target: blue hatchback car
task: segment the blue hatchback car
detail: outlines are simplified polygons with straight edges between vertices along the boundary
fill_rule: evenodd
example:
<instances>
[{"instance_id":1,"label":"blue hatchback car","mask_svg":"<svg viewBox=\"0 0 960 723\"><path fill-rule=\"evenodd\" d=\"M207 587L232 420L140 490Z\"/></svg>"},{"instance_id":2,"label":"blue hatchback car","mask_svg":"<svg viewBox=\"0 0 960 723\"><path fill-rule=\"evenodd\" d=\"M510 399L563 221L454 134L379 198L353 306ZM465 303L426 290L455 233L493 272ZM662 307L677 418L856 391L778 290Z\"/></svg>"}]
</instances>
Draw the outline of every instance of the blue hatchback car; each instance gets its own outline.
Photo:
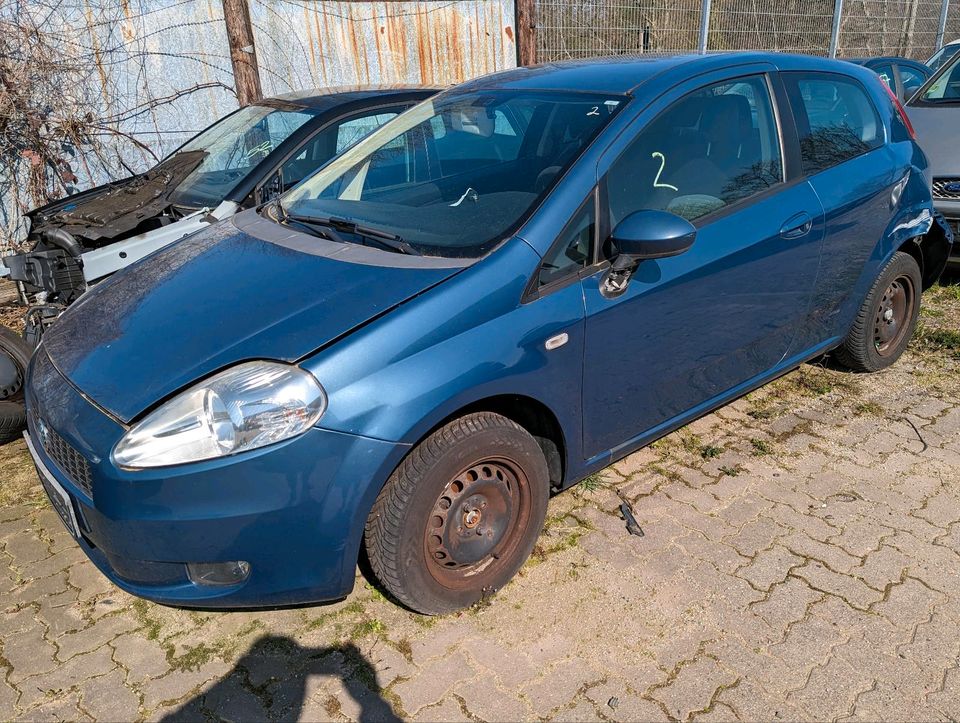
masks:
<instances>
[{"instance_id":1,"label":"blue hatchback car","mask_svg":"<svg viewBox=\"0 0 960 723\"><path fill-rule=\"evenodd\" d=\"M45 487L65 523L94 563L120 588L168 604L208 607L265 606L337 599L351 591L362 546L379 581L403 604L427 614L464 608L506 584L530 554L544 520L549 495L827 350L852 370L875 371L897 360L914 330L922 289L938 277L953 238L934 215L926 160L900 110L872 72L846 63L772 53L598 60L517 69L466 83L410 109L346 151L277 201L238 215L132 266L82 298L48 331L28 373L29 443Z\"/></svg>"}]
</instances>

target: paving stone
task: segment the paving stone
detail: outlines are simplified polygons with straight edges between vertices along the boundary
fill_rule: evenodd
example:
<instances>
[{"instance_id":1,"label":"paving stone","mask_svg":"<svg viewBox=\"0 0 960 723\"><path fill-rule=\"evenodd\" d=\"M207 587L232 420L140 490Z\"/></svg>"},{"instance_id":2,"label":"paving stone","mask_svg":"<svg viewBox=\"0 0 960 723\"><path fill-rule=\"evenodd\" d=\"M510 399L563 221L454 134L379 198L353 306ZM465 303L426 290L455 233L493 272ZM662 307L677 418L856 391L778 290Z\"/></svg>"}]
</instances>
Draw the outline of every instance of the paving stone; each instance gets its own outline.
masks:
<instances>
[{"instance_id":1,"label":"paving stone","mask_svg":"<svg viewBox=\"0 0 960 723\"><path fill-rule=\"evenodd\" d=\"M148 638L138 631L137 633L122 635L113 639L110 644L114 651L113 657L128 673L128 682L135 683L142 683L148 679L158 677L166 673L170 668L164 651L157 642Z\"/></svg>"},{"instance_id":2,"label":"paving stone","mask_svg":"<svg viewBox=\"0 0 960 723\"><path fill-rule=\"evenodd\" d=\"M30 527L26 527L18 533L7 538L4 542L4 550L12 559L12 566L24 574L30 565L50 556L50 551L46 543L37 537Z\"/></svg>"},{"instance_id":3,"label":"paving stone","mask_svg":"<svg viewBox=\"0 0 960 723\"><path fill-rule=\"evenodd\" d=\"M464 723L473 720L465 715L462 711L459 703L454 698L446 698L440 703L421 709L419 713L410 720L425 723L437 723L441 721L453 723Z\"/></svg>"},{"instance_id":4,"label":"paving stone","mask_svg":"<svg viewBox=\"0 0 960 723\"><path fill-rule=\"evenodd\" d=\"M139 717L139 697L125 685L122 671L115 669L110 673L83 681L79 687L81 697L80 704L83 710L97 721L116 721L133 720Z\"/></svg>"},{"instance_id":5,"label":"paving stone","mask_svg":"<svg viewBox=\"0 0 960 723\"><path fill-rule=\"evenodd\" d=\"M179 701L209 681L217 680L229 670L229 666L218 660L208 662L195 670L173 671L161 677L147 681L142 687L143 705L145 709L152 710L161 704Z\"/></svg>"},{"instance_id":6,"label":"paving stone","mask_svg":"<svg viewBox=\"0 0 960 723\"><path fill-rule=\"evenodd\" d=\"M5 682L0 680L0 720L11 720L16 717L17 711L17 703L19 696L18 692Z\"/></svg>"},{"instance_id":7,"label":"paving stone","mask_svg":"<svg viewBox=\"0 0 960 723\"><path fill-rule=\"evenodd\" d=\"M78 632L61 635L57 639L58 657L61 661L65 661L77 654L88 652L102 646L119 635L138 627L137 621L125 615L115 615L103 618L92 625Z\"/></svg>"},{"instance_id":8,"label":"paving stone","mask_svg":"<svg viewBox=\"0 0 960 723\"><path fill-rule=\"evenodd\" d=\"M53 645L44 639L42 627L38 626L5 637L3 641L3 656L12 668L7 679L16 684L28 677L56 670L55 649Z\"/></svg>"},{"instance_id":9,"label":"paving stone","mask_svg":"<svg viewBox=\"0 0 960 723\"><path fill-rule=\"evenodd\" d=\"M806 564L793 570L790 574L806 581L809 586L815 590L838 596L855 608L862 610L867 610L871 604L878 602L883 596L882 592L869 587L862 581L850 575L840 574L829 569L824 565L815 561L811 561Z\"/></svg>"},{"instance_id":10,"label":"paving stone","mask_svg":"<svg viewBox=\"0 0 960 723\"><path fill-rule=\"evenodd\" d=\"M461 619L442 622L440 626L431 629L432 634L424 637L413 642L411 647L412 659L415 664L420 665L433 658L446 655L450 649L476 636L476 629L470 622Z\"/></svg>"},{"instance_id":11,"label":"paving stone","mask_svg":"<svg viewBox=\"0 0 960 723\"><path fill-rule=\"evenodd\" d=\"M436 659L423 667L417 677L400 683L393 689L399 698L405 711L413 716L423 707L439 702L455 684L474 677L475 673L464 654L460 651L444 657Z\"/></svg>"},{"instance_id":12,"label":"paving stone","mask_svg":"<svg viewBox=\"0 0 960 723\"><path fill-rule=\"evenodd\" d=\"M46 695L69 689L82 683L88 679L104 675L114 669L116 665L111 657L111 650L106 645L93 652L76 656L41 676L34 676L21 681L18 686L22 694L19 703L22 709L27 709L41 702Z\"/></svg>"},{"instance_id":13,"label":"paving stone","mask_svg":"<svg viewBox=\"0 0 960 723\"><path fill-rule=\"evenodd\" d=\"M52 694L44 697L41 702L14 720L27 722L48 721L92 721L93 719L79 709L79 693L75 692Z\"/></svg>"},{"instance_id":14,"label":"paving stone","mask_svg":"<svg viewBox=\"0 0 960 723\"><path fill-rule=\"evenodd\" d=\"M536 676L536 670L523 653L513 648L509 648L497 640L489 637L484 637L467 647L467 653L481 668L490 671L496 677L500 684L509 689L515 688L527 682Z\"/></svg>"},{"instance_id":15,"label":"paving stone","mask_svg":"<svg viewBox=\"0 0 960 723\"><path fill-rule=\"evenodd\" d=\"M471 715L486 721L518 721L525 720L531 715L525 703L518 697L500 689L496 678L491 672L465 683L459 684L452 690L465 704Z\"/></svg>"},{"instance_id":16,"label":"paving stone","mask_svg":"<svg viewBox=\"0 0 960 723\"><path fill-rule=\"evenodd\" d=\"M579 690L584 686L599 679L597 673L575 658L560 663L546 672L537 680L524 688L525 697L535 715L539 717L548 716L554 710L573 702Z\"/></svg>"},{"instance_id":17,"label":"paving stone","mask_svg":"<svg viewBox=\"0 0 960 723\"><path fill-rule=\"evenodd\" d=\"M708 709L711 701L722 689L735 684L738 679L734 673L720 666L715 660L705 657L701 657L680 668L675 678L664 687L652 692L652 696L663 703L670 714L680 720L687 720L694 712Z\"/></svg>"},{"instance_id":18,"label":"paving stone","mask_svg":"<svg viewBox=\"0 0 960 723\"><path fill-rule=\"evenodd\" d=\"M916 580L908 578L901 584L894 585L884 599L872 608L873 612L880 614L899 627L912 631L918 624L929 618L935 606L945 599L943 594L932 590Z\"/></svg>"},{"instance_id":19,"label":"paving stone","mask_svg":"<svg viewBox=\"0 0 960 723\"><path fill-rule=\"evenodd\" d=\"M624 723L640 721L666 721L670 720L661 705L628 692L624 687L612 682L607 682L587 689L584 696L593 702L599 712L607 719Z\"/></svg>"},{"instance_id":20,"label":"paving stone","mask_svg":"<svg viewBox=\"0 0 960 723\"><path fill-rule=\"evenodd\" d=\"M759 589L767 591L775 584L784 582L792 568L802 564L804 560L778 545L774 545L772 548L758 552L750 564L744 566L737 571L737 576L746 580Z\"/></svg>"},{"instance_id":21,"label":"paving stone","mask_svg":"<svg viewBox=\"0 0 960 723\"><path fill-rule=\"evenodd\" d=\"M832 656L825 664L815 667L801 689L790 693L787 702L809 712L815 720L824 720L836 715L837 711L853 711L856 698L859 694L872 688L873 684L872 678L861 670L856 669L838 656Z\"/></svg>"}]
</instances>

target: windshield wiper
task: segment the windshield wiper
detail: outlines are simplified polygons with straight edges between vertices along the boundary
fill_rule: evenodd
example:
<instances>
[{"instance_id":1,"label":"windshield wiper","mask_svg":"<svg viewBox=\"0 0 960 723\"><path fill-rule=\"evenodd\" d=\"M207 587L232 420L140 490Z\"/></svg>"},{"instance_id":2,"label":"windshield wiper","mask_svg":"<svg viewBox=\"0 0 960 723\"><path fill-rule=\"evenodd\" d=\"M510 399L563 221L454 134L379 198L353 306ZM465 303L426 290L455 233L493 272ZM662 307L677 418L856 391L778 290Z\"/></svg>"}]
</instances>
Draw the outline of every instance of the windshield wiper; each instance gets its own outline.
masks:
<instances>
[{"instance_id":1,"label":"windshield wiper","mask_svg":"<svg viewBox=\"0 0 960 723\"><path fill-rule=\"evenodd\" d=\"M399 236L376 228L361 225L348 220L335 217L319 217L291 215L283 209L278 199L276 205L283 223L295 223L301 226L310 228L314 233L328 234L329 239L345 243L349 242L336 232L352 234L368 239L391 251L408 255L420 256L422 253Z\"/></svg>"}]
</instances>

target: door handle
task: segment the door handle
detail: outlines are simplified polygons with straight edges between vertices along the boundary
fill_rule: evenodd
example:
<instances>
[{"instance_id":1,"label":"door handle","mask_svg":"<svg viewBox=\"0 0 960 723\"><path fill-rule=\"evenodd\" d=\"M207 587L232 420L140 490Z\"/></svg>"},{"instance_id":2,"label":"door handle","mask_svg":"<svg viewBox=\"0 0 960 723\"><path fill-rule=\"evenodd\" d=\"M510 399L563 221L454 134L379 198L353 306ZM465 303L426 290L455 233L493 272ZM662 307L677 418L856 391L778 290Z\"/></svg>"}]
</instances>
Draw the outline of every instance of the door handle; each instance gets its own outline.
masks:
<instances>
[{"instance_id":1,"label":"door handle","mask_svg":"<svg viewBox=\"0 0 960 723\"><path fill-rule=\"evenodd\" d=\"M785 239L790 240L801 238L810 232L813 226L813 218L808 212L801 212L791 217L783 223L780 229L780 236Z\"/></svg>"}]
</instances>

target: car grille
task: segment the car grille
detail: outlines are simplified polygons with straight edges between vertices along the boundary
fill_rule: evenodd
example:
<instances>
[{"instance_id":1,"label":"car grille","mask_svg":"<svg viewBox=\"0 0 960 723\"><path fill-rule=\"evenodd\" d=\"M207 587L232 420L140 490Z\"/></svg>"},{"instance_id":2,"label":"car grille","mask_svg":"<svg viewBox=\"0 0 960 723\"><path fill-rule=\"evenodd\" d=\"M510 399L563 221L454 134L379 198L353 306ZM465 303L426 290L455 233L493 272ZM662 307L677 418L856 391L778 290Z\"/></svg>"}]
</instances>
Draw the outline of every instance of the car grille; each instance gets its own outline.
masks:
<instances>
[{"instance_id":1,"label":"car grille","mask_svg":"<svg viewBox=\"0 0 960 723\"><path fill-rule=\"evenodd\" d=\"M63 473L76 485L83 490L92 498L92 475L89 462L50 426L34 414L35 429L40 443L46 453Z\"/></svg>"},{"instance_id":2,"label":"car grille","mask_svg":"<svg viewBox=\"0 0 960 723\"><path fill-rule=\"evenodd\" d=\"M932 183L933 189L933 194L934 198L949 200L960 200L960 178L935 178ZM955 186L956 189L948 189L947 186Z\"/></svg>"}]
</instances>

